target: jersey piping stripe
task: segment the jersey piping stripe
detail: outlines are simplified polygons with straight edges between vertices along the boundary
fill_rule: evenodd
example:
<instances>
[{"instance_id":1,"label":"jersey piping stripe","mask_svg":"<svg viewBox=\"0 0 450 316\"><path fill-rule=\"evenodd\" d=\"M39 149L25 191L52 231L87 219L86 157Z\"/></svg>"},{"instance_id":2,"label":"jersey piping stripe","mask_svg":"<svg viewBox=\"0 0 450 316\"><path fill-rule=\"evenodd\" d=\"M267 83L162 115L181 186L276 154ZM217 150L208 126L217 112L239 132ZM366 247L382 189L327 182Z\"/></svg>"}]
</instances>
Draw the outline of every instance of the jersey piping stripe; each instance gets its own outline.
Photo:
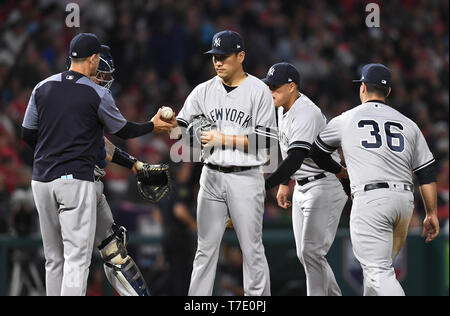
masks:
<instances>
[{"instance_id":1,"label":"jersey piping stripe","mask_svg":"<svg viewBox=\"0 0 450 316\"><path fill-rule=\"evenodd\" d=\"M266 128L261 126L256 126L255 130L255 133L260 132L260 134L268 134L265 136L273 137L278 139L278 135L277 133L272 131L270 128Z\"/></svg>"},{"instance_id":2,"label":"jersey piping stripe","mask_svg":"<svg viewBox=\"0 0 450 316\"><path fill-rule=\"evenodd\" d=\"M319 136L318 136L315 142L315 143L319 148L328 153L332 153L333 152L337 149L337 147L333 147L326 144L321 140Z\"/></svg>"},{"instance_id":3,"label":"jersey piping stripe","mask_svg":"<svg viewBox=\"0 0 450 316\"><path fill-rule=\"evenodd\" d=\"M290 146L288 149L288 151L294 148L297 148L306 149L308 152L311 148L311 146L301 145L292 145L294 146Z\"/></svg>"},{"instance_id":4,"label":"jersey piping stripe","mask_svg":"<svg viewBox=\"0 0 450 316\"><path fill-rule=\"evenodd\" d=\"M273 138L277 140L278 140L278 136L271 133L268 133L264 131L258 130L255 129L254 132L256 134L267 137Z\"/></svg>"},{"instance_id":5,"label":"jersey piping stripe","mask_svg":"<svg viewBox=\"0 0 450 316\"><path fill-rule=\"evenodd\" d=\"M289 146L289 148L290 148L298 146L305 146L309 148L311 148L311 144L307 142L303 141L296 141L292 142Z\"/></svg>"},{"instance_id":6,"label":"jersey piping stripe","mask_svg":"<svg viewBox=\"0 0 450 316\"><path fill-rule=\"evenodd\" d=\"M183 124L180 124L185 127L189 127L187 126L189 125L187 121L181 118L177 118L175 119L179 122Z\"/></svg>"},{"instance_id":7,"label":"jersey piping stripe","mask_svg":"<svg viewBox=\"0 0 450 316\"><path fill-rule=\"evenodd\" d=\"M413 172L416 172L426 167L436 161L435 160L433 157L433 159L422 165L414 169L413 168Z\"/></svg>"},{"instance_id":8,"label":"jersey piping stripe","mask_svg":"<svg viewBox=\"0 0 450 316\"><path fill-rule=\"evenodd\" d=\"M271 129L267 127L260 126L256 126L255 129L255 131L260 131L265 133L270 134L277 136L278 134L276 130Z\"/></svg>"}]
</instances>

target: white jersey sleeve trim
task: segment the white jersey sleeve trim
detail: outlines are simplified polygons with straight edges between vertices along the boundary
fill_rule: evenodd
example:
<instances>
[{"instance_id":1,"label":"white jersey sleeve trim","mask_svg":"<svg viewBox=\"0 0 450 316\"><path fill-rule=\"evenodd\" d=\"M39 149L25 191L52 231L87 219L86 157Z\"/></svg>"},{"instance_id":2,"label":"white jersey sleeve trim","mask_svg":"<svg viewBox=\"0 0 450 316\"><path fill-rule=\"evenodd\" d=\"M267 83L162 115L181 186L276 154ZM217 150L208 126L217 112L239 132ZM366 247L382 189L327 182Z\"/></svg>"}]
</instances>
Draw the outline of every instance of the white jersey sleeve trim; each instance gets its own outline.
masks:
<instances>
[{"instance_id":1,"label":"white jersey sleeve trim","mask_svg":"<svg viewBox=\"0 0 450 316\"><path fill-rule=\"evenodd\" d=\"M254 133L265 137L268 137L278 140L278 136L274 136L273 134L269 133L263 132L260 130L255 130Z\"/></svg>"},{"instance_id":2,"label":"white jersey sleeve trim","mask_svg":"<svg viewBox=\"0 0 450 316\"><path fill-rule=\"evenodd\" d=\"M299 148L306 149L308 152L311 148L311 144L307 142L303 141L296 141L292 143L291 143L288 148L288 151L294 148Z\"/></svg>"},{"instance_id":3,"label":"white jersey sleeve trim","mask_svg":"<svg viewBox=\"0 0 450 316\"><path fill-rule=\"evenodd\" d=\"M326 144L321 140L319 136L318 136L316 140L315 139L315 144L323 151L331 154L332 153L338 148L335 148Z\"/></svg>"},{"instance_id":4,"label":"white jersey sleeve trim","mask_svg":"<svg viewBox=\"0 0 450 316\"><path fill-rule=\"evenodd\" d=\"M423 164L420 166L414 169L413 170L414 173L430 165L434 162L435 162L435 161L434 157L433 159L424 164Z\"/></svg>"},{"instance_id":5,"label":"white jersey sleeve trim","mask_svg":"<svg viewBox=\"0 0 450 316\"><path fill-rule=\"evenodd\" d=\"M186 127L190 124L185 120L179 117L177 117L176 120L184 124L185 126L186 124Z\"/></svg>"},{"instance_id":6,"label":"white jersey sleeve trim","mask_svg":"<svg viewBox=\"0 0 450 316\"><path fill-rule=\"evenodd\" d=\"M257 126L254 131L257 134L264 136L273 138L278 139L278 137L277 133L271 131L273 131L273 130L269 128L266 128L261 126Z\"/></svg>"}]
</instances>

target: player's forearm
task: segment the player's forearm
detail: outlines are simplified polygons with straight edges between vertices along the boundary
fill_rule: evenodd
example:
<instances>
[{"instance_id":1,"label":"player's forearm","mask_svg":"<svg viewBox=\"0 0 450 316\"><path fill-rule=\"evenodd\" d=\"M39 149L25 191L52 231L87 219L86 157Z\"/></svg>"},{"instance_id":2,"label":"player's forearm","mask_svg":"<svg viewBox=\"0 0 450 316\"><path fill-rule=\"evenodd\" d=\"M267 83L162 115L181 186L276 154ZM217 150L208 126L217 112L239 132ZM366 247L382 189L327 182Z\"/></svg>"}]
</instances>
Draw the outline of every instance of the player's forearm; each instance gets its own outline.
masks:
<instances>
[{"instance_id":1,"label":"player's forearm","mask_svg":"<svg viewBox=\"0 0 450 316\"><path fill-rule=\"evenodd\" d=\"M34 130L28 129L22 126L22 133L21 138L34 150L36 146L37 142L37 130Z\"/></svg>"},{"instance_id":2,"label":"player's forearm","mask_svg":"<svg viewBox=\"0 0 450 316\"><path fill-rule=\"evenodd\" d=\"M318 148L316 144L312 144L314 145L312 146L309 154L311 158L320 168L324 170L332 173L337 174L341 171L343 167L340 164L333 160L330 154L324 152L319 148Z\"/></svg>"},{"instance_id":3,"label":"player's forearm","mask_svg":"<svg viewBox=\"0 0 450 316\"><path fill-rule=\"evenodd\" d=\"M107 143L105 137L105 145L107 153L107 160L111 162L127 168L132 170L138 160L134 157L126 152L115 146L111 143L108 141ZM112 153L110 160L108 160L108 155ZM135 172L135 170L132 171Z\"/></svg>"},{"instance_id":4,"label":"player's forearm","mask_svg":"<svg viewBox=\"0 0 450 316\"><path fill-rule=\"evenodd\" d=\"M434 182L430 183L424 184L419 187L420 194L421 194L427 216L436 215L437 215L437 195L436 182Z\"/></svg>"},{"instance_id":5,"label":"player's forearm","mask_svg":"<svg viewBox=\"0 0 450 316\"><path fill-rule=\"evenodd\" d=\"M106 160L110 163L114 154L114 152L116 148L116 146L109 141L106 137L104 137L105 145L106 156Z\"/></svg>"},{"instance_id":6,"label":"player's forearm","mask_svg":"<svg viewBox=\"0 0 450 316\"><path fill-rule=\"evenodd\" d=\"M140 123L131 122L127 122L125 126L117 132L116 131L115 135L123 139L126 139L133 138L145 135L153 131L154 129L154 123L152 122Z\"/></svg>"},{"instance_id":7,"label":"player's forearm","mask_svg":"<svg viewBox=\"0 0 450 316\"><path fill-rule=\"evenodd\" d=\"M291 149L288 153L288 157L278 166L277 170L273 173L266 179L265 183L266 191L278 185L286 182L301 166L305 157L306 157L307 153L304 149Z\"/></svg>"}]
</instances>

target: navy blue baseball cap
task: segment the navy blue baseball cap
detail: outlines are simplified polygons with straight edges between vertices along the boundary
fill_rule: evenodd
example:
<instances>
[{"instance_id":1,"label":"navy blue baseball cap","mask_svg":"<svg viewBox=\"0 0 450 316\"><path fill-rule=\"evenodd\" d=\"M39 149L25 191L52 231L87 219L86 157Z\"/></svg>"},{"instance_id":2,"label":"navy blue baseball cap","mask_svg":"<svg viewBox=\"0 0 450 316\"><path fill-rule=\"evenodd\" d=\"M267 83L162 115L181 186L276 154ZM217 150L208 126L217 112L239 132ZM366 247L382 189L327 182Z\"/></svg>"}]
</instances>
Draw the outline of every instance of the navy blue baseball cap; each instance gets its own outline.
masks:
<instances>
[{"instance_id":1,"label":"navy blue baseball cap","mask_svg":"<svg viewBox=\"0 0 450 316\"><path fill-rule=\"evenodd\" d=\"M300 86L300 75L297 69L293 65L286 62L282 62L273 65L269 70L266 77L262 81L268 85L279 86L293 82Z\"/></svg>"},{"instance_id":2,"label":"navy blue baseball cap","mask_svg":"<svg viewBox=\"0 0 450 316\"><path fill-rule=\"evenodd\" d=\"M365 65L362 69L362 74L361 79L357 80L353 80L353 82L357 82L362 83L360 82L375 84L382 86L389 87L391 86L391 71L385 66L381 64L372 64L374 63Z\"/></svg>"},{"instance_id":3,"label":"navy blue baseball cap","mask_svg":"<svg viewBox=\"0 0 450 316\"><path fill-rule=\"evenodd\" d=\"M242 36L238 33L230 30L226 30L217 33L213 36L212 43L212 49L204 53L205 54L230 55L228 54L236 53L241 51L245 51L244 42Z\"/></svg>"},{"instance_id":4,"label":"navy blue baseball cap","mask_svg":"<svg viewBox=\"0 0 450 316\"><path fill-rule=\"evenodd\" d=\"M91 33L80 33L73 38L70 43L69 56L75 58L83 58L88 57L94 54L101 52L101 44L96 35Z\"/></svg>"}]
</instances>

